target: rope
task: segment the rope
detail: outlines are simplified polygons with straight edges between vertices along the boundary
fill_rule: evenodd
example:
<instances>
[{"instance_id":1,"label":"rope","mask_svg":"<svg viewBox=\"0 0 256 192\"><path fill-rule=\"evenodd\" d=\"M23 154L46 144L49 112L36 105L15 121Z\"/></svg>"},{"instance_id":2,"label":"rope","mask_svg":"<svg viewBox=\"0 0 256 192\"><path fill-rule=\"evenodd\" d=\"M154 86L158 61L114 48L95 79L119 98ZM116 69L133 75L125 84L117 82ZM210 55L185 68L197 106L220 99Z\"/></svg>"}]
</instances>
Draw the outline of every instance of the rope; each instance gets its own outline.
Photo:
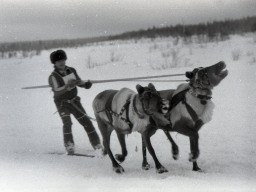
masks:
<instances>
[{"instance_id":1,"label":"rope","mask_svg":"<svg viewBox=\"0 0 256 192\"><path fill-rule=\"evenodd\" d=\"M129 78L112 79L104 80L91 80L91 81L93 84L102 83L114 82L123 81L140 81L138 80L143 81L143 80L146 81L156 82L159 81L160 83L160 80L144 80L147 79L160 78L167 77L180 76L184 76L184 74L169 74L171 75L166 75L150 76L139 77ZM51 86L47 85L39 85L41 86L36 86L24 87L21 89L31 89L44 88L48 88ZM161 82L176 82L185 81L185 80L164 80ZM85 81L87 81L86 79Z\"/></svg>"},{"instance_id":2,"label":"rope","mask_svg":"<svg viewBox=\"0 0 256 192\"><path fill-rule=\"evenodd\" d=\"M141 79L145 79L160 78L167 77L180 76L184 76L184 74L170 74L172 75L167 75L151 76L138 77L130 78L124 78L116 79L100 80L91 80L92 83L105 83L110 82L125 81L132 81Z\"/></svg>"},{"instance_id":3,"label":"rope","mask_svg":"<svg viewBox=\"0 0 256 192\"><path fill-rule=\"evenodd\" d=\"M142 79L144 80L135 80L133 81L140 82L187 82L190 80L146 80ZM132 81L134 80L129 80Z\"/></svg>"},{"instance_id":4,"label":"rope","mask_svg":"<svg viewBox=\"0 0 256 192\"><path fill-rule=\"evenodd\" d=\"M81 110L74 102L75 101L70 100L70 104L74 107L81 113L84 115L82 117L86 116L88 118L94 121L96 121L96 119L92 117L91 117ZM80 116L80 118L81 118L81 117Z\"/></svg>"}]
</instances>

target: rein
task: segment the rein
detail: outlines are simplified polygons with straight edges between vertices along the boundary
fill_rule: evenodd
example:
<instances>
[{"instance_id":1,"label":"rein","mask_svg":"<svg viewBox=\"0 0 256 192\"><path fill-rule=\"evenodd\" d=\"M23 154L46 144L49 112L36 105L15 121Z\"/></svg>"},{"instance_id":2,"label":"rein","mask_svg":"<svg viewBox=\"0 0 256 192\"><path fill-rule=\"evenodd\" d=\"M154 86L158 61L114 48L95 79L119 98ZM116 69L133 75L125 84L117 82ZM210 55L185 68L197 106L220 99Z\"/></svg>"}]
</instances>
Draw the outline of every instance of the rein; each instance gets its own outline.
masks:
<instances>
[{"instance_id":1,"label":"rein","mask_svg":"<svg viewBox=\"0 0 256 192\"><path fill-rule=\"evenodd\" d=\"M160 78L169 77L180 76L184 76L184 74L168 74L170 75L166 75L150 76L139 77L127 78L113 79L97 80L92 80L90 81L94 84L103 83L115 82L126 81L139 81L137 80L150 81L145 79L149 79ZM44 88L48 88L51 86L47 85L39 85L41 86L36 86L24 87L21 89L33 89ZM162 80L162 82L166 81L167 82L172 82L187 81L185 80ZM153 81L157 82L157 81L161 82L161 80L152 80L153 83ZM83 80L86 82L89 80Z\"/></svg>"},{"instance_id":2,"label":"rein","mask_svg":"<svg viewBox=\"0 0 256 192\"><path fill-rule=\"evenodd\" d=\"M73 99L69 100L64 100L61 102L61 106L65 103L69 103L70 104L77 110L82 114L84 115L81 117L85 116L90 119L94 121L96 121L96 119L90 116L85 112L80 109L75 103L74 101L79 100L80 100L79 97L74 97ZM56 110L55 114L57 112Z\"/></svg>"}]
</instances>

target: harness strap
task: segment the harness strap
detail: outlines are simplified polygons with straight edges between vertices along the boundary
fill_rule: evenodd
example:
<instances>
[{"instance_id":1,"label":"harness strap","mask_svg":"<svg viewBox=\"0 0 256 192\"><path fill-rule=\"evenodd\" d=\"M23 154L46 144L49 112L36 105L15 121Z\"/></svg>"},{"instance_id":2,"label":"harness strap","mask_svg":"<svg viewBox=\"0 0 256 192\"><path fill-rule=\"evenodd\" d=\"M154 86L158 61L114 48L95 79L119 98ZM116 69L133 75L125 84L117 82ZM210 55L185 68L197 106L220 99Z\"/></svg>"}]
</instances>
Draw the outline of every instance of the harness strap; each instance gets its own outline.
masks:
<instances>
[{"instance_id":1,"label":"harness strap","mask_svg":"<svg viewBox=\"0 0 256 192\"><path fill-rule=\"evenodd\" d=\"M78 101L81 99L78 97L74 97L73 99L69 100L64 100L61 102L61 106L62 106L64 102L69 103L77 110L82 114L83 114L80 118L84 116L85 116L94 121L95 121L97 120L93 118L88 115L77 106L74 102L74 101Z\"/></svg>"},{"instance_id":2,"label":"harness strap","mask_svg":"<svg viewBox=\"0 0 256 192\"><path fill-rule=\"evenodd\" d=\"M198 120L198 116L192 107L185 101L182 103L185 104L187 110L194 122L196 122Z\"/></svg>"},{"instance_id":3,"label":"harness strap","mask_svg":"<svg viewBox=\"0 0 256 192\"><path fill-rule=\"evenodd\" d=\"M109 109L105 109L105 112L108 119L111 125L113 124L113 120L111 111Z\"/></svg>"},{"instance_id":4,"label":"harness strap","mask_svg":"<svg viewBox=\"0 0 256 192\"><path fill-rule=\"evenodd\" d=\"M127 120L129 123L128 124L130 128L131 131L133 126L133 125L130 120L129 117L129 106L131 102L130 103L130 98L126 103L124 107L126 111L126 116Z\"/></svg>"},{"instance_id":5,"label":"harness strap","mask_svg":"<svg viewBox=\"0 0 256 192\"><path fill-rule=\"evenodd\" d=\"M182 101L185 101L185 95L189 90L189 88L186 89L178 93L171 98L169 111L170 111L175 107Z\"/></svg>"},{"instance_id":6,"label":"harness strap","mask_svg":"<svg viewBox=\"0 0 256 192\"><path fill-rule=\"evenodd\" d=\"M107 108L106 111L107 115L109 112L109 116L107 117L111 118L110 124L111 123L112 125L113 121L112 115L113 115L118 118L122 120L128 124L131 130L133 126L134 125L130 122L129 117L129 106L131 102L130 99L128 99L122 108L119 114L115 112L110 108ZM122 117L122 115L125 110L126 112L126 118Z\"/></svg>"},{"instance_id":7,"label":"harness strap","mask_svg":"<svg viewBox=\"0 0 256 192\"><path fill-rule=\"evenodd\" d=\"M212 99L212 97L205 95L199 95L197 96L199 99L203 99L208 100Z\"/></svg>"},{"instance_id":8,"label":"harness strap","mask_svg":"<svg viewBox=\"0 0 256 192\"><path fill-rule=\"evenodd\" d=\"M185 104L187 110L194 122L196 122L198 120L198 116L192 107L186 102L186 98L185 95L189 90L189 88L186 89L180 92L175 95L174 96L171 100L171 105L169 111L170 111L181 102L184 104Z\"/></svg>"},{"instance_id":9,"label":"harness strap","mask_svg":"<svg viewBox=\"0 0 256 192\"><path fill-rule=\"evenodd\" d=\"M117 92L115 91L113 91L113 93L112 91L108 97L107 101L105 105L105 109L101 111L105 111L106 115L107 116L110 123L112 126L113 121L112 114L111 115L109 109L111 109L112 103L114 97ZM98 113L100 112L99 110Z\"/></svg>"},{"instance_id":10,"label":"harness strap","mask_svg":"<svg viewBox=\"0 0 256 192\"><path fill-rule=\"evenodd\" d=\"M123 107L120 112L120 114L121 116L126 109L126 113L129 109L130 101L130 99L128 99Z\"/></svg>"}]
</instances>

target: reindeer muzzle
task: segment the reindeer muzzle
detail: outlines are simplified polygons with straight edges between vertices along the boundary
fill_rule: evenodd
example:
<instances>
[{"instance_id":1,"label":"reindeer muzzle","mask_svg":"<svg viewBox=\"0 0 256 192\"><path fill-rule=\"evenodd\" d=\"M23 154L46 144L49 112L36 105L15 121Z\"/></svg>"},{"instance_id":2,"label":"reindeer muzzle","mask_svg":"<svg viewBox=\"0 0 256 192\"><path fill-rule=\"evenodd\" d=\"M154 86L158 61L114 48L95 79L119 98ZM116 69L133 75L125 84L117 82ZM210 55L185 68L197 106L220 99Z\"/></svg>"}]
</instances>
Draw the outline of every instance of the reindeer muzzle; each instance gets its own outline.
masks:
<instances>
[{"instance_id":1,"label":"reindeer muzzle","mask_svg":"<svg viewBox=\"0 0 256 192\"><path fill-rule=\"evenodd\" d=\"M169 102L169 100L163 99L162 98L161 105L161 112L164 114L168 113L170 107Z\"/></svg>"}]
</instances>

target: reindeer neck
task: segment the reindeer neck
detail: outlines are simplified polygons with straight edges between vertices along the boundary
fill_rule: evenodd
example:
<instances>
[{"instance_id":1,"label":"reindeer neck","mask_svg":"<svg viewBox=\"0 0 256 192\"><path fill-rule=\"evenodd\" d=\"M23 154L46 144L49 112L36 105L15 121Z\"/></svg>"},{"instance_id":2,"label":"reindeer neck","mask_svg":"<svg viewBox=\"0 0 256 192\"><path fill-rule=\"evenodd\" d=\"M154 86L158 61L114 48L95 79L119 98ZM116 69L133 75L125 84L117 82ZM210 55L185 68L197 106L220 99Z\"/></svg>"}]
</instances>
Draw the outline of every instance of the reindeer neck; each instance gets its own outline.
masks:
<instances>
[{"instance_id":1,"label":"reindeer neck","mask_svg":"<svg viewBox=\"0 0 256 192\"><path fill-rule=\"evenodd\" d=\"M139 96L140 95L136 94L134 95L133 95L131 99L132 103L132 111L137 114L140 119L143 119L145 117L143 107L142 109L142 104L139 98Z\"/></svg>"},{"instance_id":2,"label":"reindeer neck","mask_svg":"<svg viewBox=\"0 0 256 192\"><path fill-rule=\"evenodd\" d=\"M206 89L205 87L205 89L193 87L192 85L189 85L189 90L188 92L193 96L199 99L200 99L202 105L203 103L203 105L207 104L207 100L209 100L213 97L211 97L212 95L212 91L210 89Z\"/></svg>"}]
</instances>

